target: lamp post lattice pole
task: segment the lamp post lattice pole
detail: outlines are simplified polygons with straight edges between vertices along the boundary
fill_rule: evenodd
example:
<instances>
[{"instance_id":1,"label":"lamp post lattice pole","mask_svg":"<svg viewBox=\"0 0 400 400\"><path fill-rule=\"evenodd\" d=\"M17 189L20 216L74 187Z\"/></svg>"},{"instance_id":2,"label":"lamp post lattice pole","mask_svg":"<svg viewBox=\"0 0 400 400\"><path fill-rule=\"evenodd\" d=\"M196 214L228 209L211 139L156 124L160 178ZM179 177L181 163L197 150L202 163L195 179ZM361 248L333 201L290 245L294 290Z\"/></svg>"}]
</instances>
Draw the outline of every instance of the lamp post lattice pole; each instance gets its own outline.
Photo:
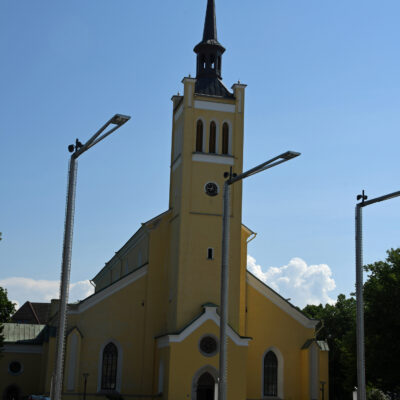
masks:
<instances>
[{"instance_id":1,"label":"lamp post lattice pole","mask_svg":"<svg viewBox=\"0 0 400 400\"><path fill-rule=\"evenodd\" d=\"M64 232L62 262L61 272L60 293L58 316L58 327L56 345L56 351L55 368L53 373L50 396L52 400L61 400L63 380L63 370L65 347L65 338L70 277L72 251L73 229L75 202L77 171L77 160L80 155L104 139L127 122L131 118L128 116L116 114L108 121L83 145L77 138L75 145L68 146L68 150L72 153L69 162L69 167Z\"/></svg>"},{"instance_id":2,"label":"lamp post lattice pole","mask_svg":"<svg viewBox=\"0 0 400 400\"><path fill-rule=\"evenodd\" d=\"M230 232L230 186L235 183L253 175L271 168L275 166L290 160L300 155L298 152L288 151L261 164L239 175L232 172L232 168L223 175L227 179L224 184L223 195L223 215L222 238L222 251L221 274L220 313L220 346L219 369L218 400L227 400L228 354L227 343L228 317L229 297L228 299L229 287L229 254Z\"/></svg>"},{"instance_id":3,"label":"lamp post lattice pole","mask_svg":"<svg viewBox=\"0 0 400 400\"><path fill-rule=\"evenodd\" d=\"M362 225L362 209L366 206L391 199L400 196L400 191L395 192L369 200L364 191L363 190L362 194L357 196L357 201L361 200L361 203L356 204L355 215L355 231L356 275L356 329L357 351L357 400L366 400L366 386L365 363L365 340L364 317L363 281L363 248Z\"/></svg>"}]
</instances>

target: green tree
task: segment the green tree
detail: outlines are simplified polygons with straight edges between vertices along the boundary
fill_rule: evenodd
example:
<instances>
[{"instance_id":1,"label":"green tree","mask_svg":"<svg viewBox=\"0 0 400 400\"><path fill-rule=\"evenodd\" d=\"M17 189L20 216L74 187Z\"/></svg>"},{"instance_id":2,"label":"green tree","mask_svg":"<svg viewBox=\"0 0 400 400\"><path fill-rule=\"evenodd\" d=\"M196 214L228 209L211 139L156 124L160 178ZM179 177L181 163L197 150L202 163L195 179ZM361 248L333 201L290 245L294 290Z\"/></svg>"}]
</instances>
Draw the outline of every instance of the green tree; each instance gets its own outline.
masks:
<instances>
[{"instance_id":1,"label":"green tree","mask_svg":"<svg viewBox=\"0 0 400 400\"><path fill-rule=\"evenodd\" d=\"M400 314L398 310L400 302L400 248L387 251L387 257L385 261L379 261L364 267L369 276L364 286L365 318L366 369L367 381L376 387L385 391L400 391L400 342L399 338L400 326Z\"/></svg>"},{"instance_id":2,"label":"green tree","mask_svg":"<svg viewBox=\"0 0 400 400\"><path fill-rule=\"evenodd\" d=\"M15 311L15 304L11 302L8 298L7 294L7 290L1 287L0 288L0 355L4 344L4 338L3 331L4 327L2 324L10 321L11 316Z\"/></svg>"},{"instance_id":3,"label":"green tree","mask_svg":"<svg viewBox=\"0 0 400 400\"><path fill-rule=\"evenodd\" d=\"M7 290L1 287L0 288L0 323L4 323L9 322L11 317L15 311L15 304L11 302L8 298Z\"/></svg>"},{"instance_id":4,"label":"green tree","mask_svg":"<svg viewBox=\"0 0 400 400\"><path fill-rule=\"evenodd\" d=\"M308 305L302 310L310 317L323 321L323 326L319 331L317 335L317 340L327 340L330 348L329 358L330 400L350 398L353 389L356 383L356 339L355 326L356 302L353 297L347 298L342 294L338 296L336 305L325 304L325 306L319 305Z\"/></svg>"}]
</instances>

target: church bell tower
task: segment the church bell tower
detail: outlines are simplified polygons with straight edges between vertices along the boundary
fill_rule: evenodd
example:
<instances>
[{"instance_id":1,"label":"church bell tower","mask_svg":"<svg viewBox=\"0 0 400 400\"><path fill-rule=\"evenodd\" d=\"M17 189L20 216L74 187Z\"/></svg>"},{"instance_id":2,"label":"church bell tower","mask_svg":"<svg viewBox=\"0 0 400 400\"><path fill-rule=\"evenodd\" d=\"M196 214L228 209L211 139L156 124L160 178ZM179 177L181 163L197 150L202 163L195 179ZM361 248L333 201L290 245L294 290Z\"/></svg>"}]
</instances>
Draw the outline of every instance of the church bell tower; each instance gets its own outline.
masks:
<instances>
[{"instance_id":1,"label":"church bell tower","mask_svg":"<svg viewBox=\"0 0 400 400\"><path fill-rule=\"evenodd\" d=\"M181 329L198 314L203 304L212 303L219 305L220 299L221 248L222 230L222 190L224 182L224 173L231 169L239 175L242 171L245 85L239 83L232 85L232 92L226 88L222 81L222 59L225 49L218 41L216 19L215 0L208 0L202 41L193 48L197 56L195 79L191 76L183 78L184 94L173 96L173 117L169 204L172 216L170 224L171 234L168 286L169 294L169 329L173 331ZM233 328L239 332L244 330L245 299L246 255L243 251L243 244L241 222L242 200L242 187L239 181L231 190L231 221L229 322Z\"/></svg>"}]
</instances>

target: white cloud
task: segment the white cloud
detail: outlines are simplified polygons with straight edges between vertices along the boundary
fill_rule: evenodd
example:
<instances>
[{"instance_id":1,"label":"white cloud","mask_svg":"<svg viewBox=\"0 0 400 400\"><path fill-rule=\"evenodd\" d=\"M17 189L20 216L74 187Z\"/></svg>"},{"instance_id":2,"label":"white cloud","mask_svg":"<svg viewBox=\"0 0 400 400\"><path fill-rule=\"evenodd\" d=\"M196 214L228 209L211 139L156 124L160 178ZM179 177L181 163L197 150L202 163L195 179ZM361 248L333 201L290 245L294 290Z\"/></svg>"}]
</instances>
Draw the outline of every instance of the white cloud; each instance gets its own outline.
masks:
<instances>
[{"instance_id":1,"label":"white cloud","mask_svg":"<svg viewBox=\"0 0 400 400\"><path fill-rule=\"evenodd\" d=\"M25 301L38 302L50 302L51 299L55 299L59 297L60 281L40 280L36 280L31 278L15 277L11 277L0 280L0 286L7 289L9 299L17 304L17 308L25 303ZM70 303L83 299L93 294L94 289L88 280L86 281L80 281L70 284L69 299Z\"/></svg>"},{"instance_id":2,"label":"white cloud","mask_svg":"<svg viewBox=\"0 0 400 400\"><path fill-rule=\"evenodd\" d=\"M285 298L290 298L293 304L302 308L308 304L325 304L327 303L334 304L336 301L329 296L329 292L335 289L336 285L332 276L332 272L329 266L325 264L313 265L308 266L306 262L300 258L292 258L288 264L281 267L269 267L265 272L252 256L247 255L247 267L250 272Z\"/></svg>"}]
</instances>

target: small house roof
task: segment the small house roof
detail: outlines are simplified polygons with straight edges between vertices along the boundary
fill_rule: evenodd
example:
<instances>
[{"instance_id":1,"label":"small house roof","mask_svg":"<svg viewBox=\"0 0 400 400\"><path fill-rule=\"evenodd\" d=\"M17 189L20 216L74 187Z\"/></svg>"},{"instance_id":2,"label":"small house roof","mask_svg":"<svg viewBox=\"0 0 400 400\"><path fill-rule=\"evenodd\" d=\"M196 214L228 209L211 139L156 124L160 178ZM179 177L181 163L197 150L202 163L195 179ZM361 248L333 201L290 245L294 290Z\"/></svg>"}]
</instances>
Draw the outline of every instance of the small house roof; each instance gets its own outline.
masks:
<instances>
[{"instance_id":1,"label":"small house roof","mask_svg":"<svg viewBox=\"0 0 400 400\"><path fill-rule=\"evenodd\" d=\"M7 343L36 344L42 344L43 340L44 331L47 325L37 324L27 324L9 323L5 323L3 332L4 336L4 341L7 345Z\"/></svg>"},{"instance_id":2,"label":"small house roof","mask_svg":"<svg viewBox=\"0 0 400 400\"><path fill-rule=\"evenodd\" d=\"M329 346L327 342L323 340L309 339L304 343L304 344L301 349L303 350L307 349L314 343L316 343L318 347L319 347L321 351L329 351Z\"/></svg>"}]
</instances>

